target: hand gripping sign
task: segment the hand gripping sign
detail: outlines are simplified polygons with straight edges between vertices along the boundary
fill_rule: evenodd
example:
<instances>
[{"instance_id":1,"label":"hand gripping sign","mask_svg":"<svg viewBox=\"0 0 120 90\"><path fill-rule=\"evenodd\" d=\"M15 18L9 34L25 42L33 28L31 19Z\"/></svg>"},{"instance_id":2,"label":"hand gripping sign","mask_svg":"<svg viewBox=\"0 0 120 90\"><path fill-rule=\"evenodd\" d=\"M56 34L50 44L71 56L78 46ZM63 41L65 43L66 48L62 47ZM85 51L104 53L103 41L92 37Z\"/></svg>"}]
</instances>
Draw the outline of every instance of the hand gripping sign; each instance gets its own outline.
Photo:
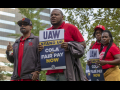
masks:
<instances>
[{"instance_id":1,"label":"hand gripping sign","mask_svg":"<svg viewBox=\"0 0 120 90\"><path fill-rule=\"evenodd\" d=\"M40 54L41 70L49 70L62 69L66 69L65 58L65 53L63 48L61 48L61 45L64 41L64 29L55 29L53 30L48 30L40 31L39 34L39 38L40 44L44 46L44 48L40 53Z\"/></svg>"},{"instance_id":2,"label":"hand gripping sign","mask_svg":"<svg viewBox=\"0 0 120 90\"><path fill-rule=\"evenodd\" d=\"M97 60L98 62L100 60L99 57L99 53L98 49L90 49L87 53L87 60L91 60L91 65L89 67L90 75L89 75L91 79L91 81L104 81L104 79L102 67L100 67L95 64ZM86 71L86 73L87 73L87 72Z\"/></svg>"}]
</instances>

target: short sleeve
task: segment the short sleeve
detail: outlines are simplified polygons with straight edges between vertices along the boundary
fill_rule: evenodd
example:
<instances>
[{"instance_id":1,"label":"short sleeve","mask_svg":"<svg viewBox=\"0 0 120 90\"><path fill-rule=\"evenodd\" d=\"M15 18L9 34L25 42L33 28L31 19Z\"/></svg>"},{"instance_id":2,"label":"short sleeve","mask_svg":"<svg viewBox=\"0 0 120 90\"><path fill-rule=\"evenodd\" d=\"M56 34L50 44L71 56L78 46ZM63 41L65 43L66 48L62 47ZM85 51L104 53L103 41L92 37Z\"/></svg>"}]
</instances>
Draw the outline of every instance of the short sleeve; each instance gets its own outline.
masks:
<instances>
[{"instance_id":1,"label":"short sleeve","mask_svg":"<svg viewBox=\"0 0 120 90\"><path fill-rule=\"evenodd\" d=\"M114 45L110 48L110 52L111 52L113 56L119 54L120 54L120 51L118 47Z\"/></svg>"},{"instance_id":2,"label":"short sleeve","mask_svg":"<svg viewBox=\"0 0 120 90\"><path fill-rule=\"evenodd\" d=\"M74 40L80 42L81 42L85 41L81 33L77 27L73 25L72 28L72 35Z\"/></svg>"}]
</instances>

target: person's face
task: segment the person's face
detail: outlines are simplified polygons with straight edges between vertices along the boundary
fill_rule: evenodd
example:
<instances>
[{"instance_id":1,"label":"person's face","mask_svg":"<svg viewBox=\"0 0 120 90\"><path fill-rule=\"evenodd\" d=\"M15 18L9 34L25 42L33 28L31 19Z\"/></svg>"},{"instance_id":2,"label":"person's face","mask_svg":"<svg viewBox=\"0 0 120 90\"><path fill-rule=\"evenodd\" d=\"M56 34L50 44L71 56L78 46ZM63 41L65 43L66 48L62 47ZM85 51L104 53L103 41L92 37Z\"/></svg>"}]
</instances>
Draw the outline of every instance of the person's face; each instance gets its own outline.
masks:
<instances>
[{"instance_id":1,"label":"person's face","mask_svg":"<svg viewBox=\"0 0 120 90\"><path fill-rule=\"evenodd\" d=\"M106 32L104 32L103 34L102 32L101 42L104 46L109 44L111 39L109 36L110 35Z\"/></svg>"},{"instance_id":2,"label":"person's face","mask_svg":"<svg viewBox=\"0 0 120 90\"><path fill-rule=\"evenodd\" d=\"M95 36L97 40L97 41L101 41L102 30L98 29L97 31L96 29Z\"/></svg>"},{"instance_id":3,"label":"person's face","mask_svg":"<svg viewBox=\"0 0 120 90\"><path fill-rule=\"evenodd\" d=\"M60 12L59 10L53 10L51 14L51 16L50 20L52 25L58 25L62 22L63 18L63 17Z\"/></svg>"},{"instance_id":4,"label":"person's face","mask_svg":"<svg viewBox=\"0 0 120 90\"><path fill-rule=\"evenodd\" d=\"M20 29L21 33L25 34L29 33L32 28L32 26L31 26L26 22L22 22L22 24L18 26L20 26Z\"/></svg>"}]
</instances>

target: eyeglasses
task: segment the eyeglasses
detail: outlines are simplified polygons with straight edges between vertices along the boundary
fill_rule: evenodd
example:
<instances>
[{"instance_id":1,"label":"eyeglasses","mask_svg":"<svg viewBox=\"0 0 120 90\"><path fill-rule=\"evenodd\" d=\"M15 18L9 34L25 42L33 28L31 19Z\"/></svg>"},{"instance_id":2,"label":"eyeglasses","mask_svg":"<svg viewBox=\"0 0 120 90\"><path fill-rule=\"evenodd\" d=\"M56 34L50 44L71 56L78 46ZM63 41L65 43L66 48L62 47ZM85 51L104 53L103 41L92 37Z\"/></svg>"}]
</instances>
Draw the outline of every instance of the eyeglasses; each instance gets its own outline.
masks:
<instances>
[{"instance_id":1,"label":"eyeglasses","mask_svg":"<svg viewBox=\"0 0 120 90\"><path fill-rule=\"evenodd\" d=\"M19 24L20 28L22 25L27 26L30 24L26 22L24 23Z\"/></svg>"}]
</instances>

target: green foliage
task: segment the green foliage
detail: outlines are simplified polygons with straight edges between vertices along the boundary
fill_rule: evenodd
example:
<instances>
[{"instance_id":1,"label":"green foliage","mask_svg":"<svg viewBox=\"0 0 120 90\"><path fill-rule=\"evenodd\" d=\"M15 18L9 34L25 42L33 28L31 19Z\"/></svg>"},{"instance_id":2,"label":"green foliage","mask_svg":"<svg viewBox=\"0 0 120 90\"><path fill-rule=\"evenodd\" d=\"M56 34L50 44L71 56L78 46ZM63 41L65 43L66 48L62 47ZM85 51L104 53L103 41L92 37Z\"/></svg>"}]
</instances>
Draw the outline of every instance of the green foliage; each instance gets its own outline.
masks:
<instances>
[{"instance_id":1,"label":"green foliage","mask_svg":"<svg viewBox=\"0 0 120 90\"><path fill-rule=\"evenodd\" d=\"M44 70L46 71L41 71L39 76L39 80L42 81L46 81L46 72L48 71Z\"/></svg>"},{"instance_id":2,"label":"green foliage","mask_svg":"<svg viewBox=\"0 0 120 90\"><path fill-rule=\"evenodd\" d=\"M80 57L80 61L85 75L86 66L86 62L84 61L85 55L81 58Z\"/></svg>"},{"instance_id":3,"label":"green foliage","mask_svg":"<svg viewBox=\"0 0 120 90\"><path fill-rule=\"evenodd\" d=\"M4 80L5 79L7 78L3 76L5 75L1 72L5 70L0 67L0 81Z\"/></svg>"},{"instance_id":4,"label":"green foliage","mask_svg":"<svg viewBox=\"0 0 120 90\"><path fill-rule=\"evenodd\" d=\"M11 68L15 67L14 66L14 64L9 63L5 63L5 62L3 63Z\"/></svg>"},{"instance_id":5,"label":"green foliage","mask_svg":"<svg viewBox=\"0 0 120 90\"><path fill-rule=\"evenodd\" d=\"M7 76L4 78L3 79L3 80L7 78L6 77L11 77L13 75L9 73L8 74L5 70L1 70L5 72L6 73L2 73L3 77L5 76ZM7 63L3 62L4 64L8 66L8 67L13 69L14 65L15 64Z\"/></svg>"},{"instance_id":6,"label":"green foliage","mask_svg":"<svg viewBox=\"0 0 120 90\"><path fill-rule=\"evenodd\" d=\"M21 36L21 34L11 34L7 36L15 36L17 38Z\"/></svg>"}]
</instances>

